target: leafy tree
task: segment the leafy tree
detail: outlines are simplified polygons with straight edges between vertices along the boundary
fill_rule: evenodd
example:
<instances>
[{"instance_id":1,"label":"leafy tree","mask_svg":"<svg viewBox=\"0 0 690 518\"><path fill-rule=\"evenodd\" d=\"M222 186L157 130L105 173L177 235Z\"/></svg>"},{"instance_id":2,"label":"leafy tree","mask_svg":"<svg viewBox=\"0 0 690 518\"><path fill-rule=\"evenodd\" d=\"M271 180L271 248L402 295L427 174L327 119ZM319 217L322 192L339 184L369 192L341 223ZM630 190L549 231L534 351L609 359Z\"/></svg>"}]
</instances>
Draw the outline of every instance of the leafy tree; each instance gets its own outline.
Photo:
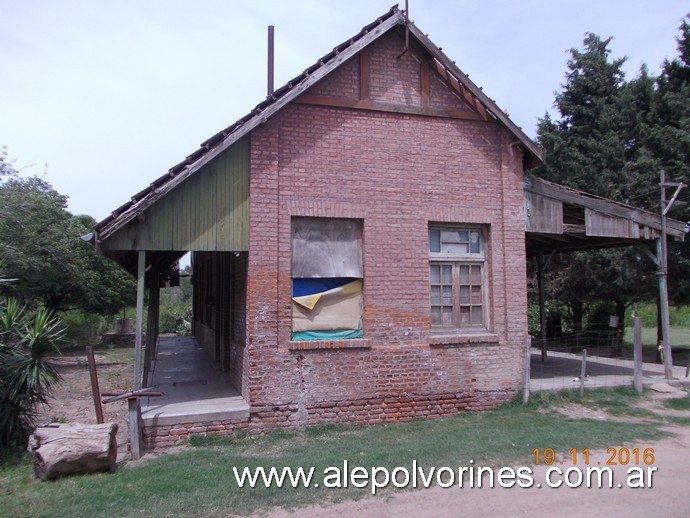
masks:
<instances>
[{"instance_id":1,"label":"leafy tree","mask_svg":"<svg viewBox=\"0 0 690 518\"><path fill-rule=\"evenodd\" d=\"M664 168L670 181L690 183L690 15L686 15L679 28L680 34L677 39L679 55L675 60L664 62L661 73L656 82L657 90L651 107L645 144L657 165L657 171ZM681 244L673 243L669 250L669 282L671 299L675 303L690 303L690 281L687 274L690 264L690 238ZM690 220L690 205L676 207L670 212L670 216L686 221ZM688 200L690 188L686 188L681 198Z\"/></svg>"},{"instance_id":2,"label":"leafy tree","mask_svg":"<svg viewBox=\"0 0 690 518\"><path fill-rule=\"evenodd\" d=\"M626 159L625 155L627 138L624 129L628 124L623 113L623 97L624 75L621 68L625 59L608 60L610 52L608 48L611 38L604 40L593 34L588 34L584 40L584 50L571 49L565 83L561 92L556 95L555 106L560 114L560 120L553 121L547 113L538 126L538 139L546 152L547 164L538 174L546 179L599 195L621 199L624 186L621 175Z\"/></svg>"},{"instance_id":3,"label":"leafy tree","mask_svg":"<svg viewBox=\"0 0 690 518\"><path fill-rule=\"evenodd\" d=\"M21 178L3 159L0 189L0 261L5 276L18 279L14 283L0 285L0 292L19 297L27 302L43 304L49 311L62 311L80 309L90 312L113 314L123 307L135 303L135 281L116 265L105 258L95 255L92 248L79 238L93 228L94 220L87 216L73 216L66 209L67 197L55 191L49 183L38 177Z\"/></svg>"},{"instance_id":4,"label":"leafy tree","mask_svg":"<svg viewBox=\"0 0 690 518\"><path fill-rule=\"evenodd\" d=\"M587 34L583 42L583 50L571 49L565 83L561 92L556 95L555 102L560 118L553 121L548 114L540 121L538 129L539 139L545 150L546 164L537 174L550 180L588 192L623 202L635 202L640 193L650 191L650 171L656 172L652 166L654 159L645 146L645 133L655 93L653 80L644 67L636 80L626 84L622 68L625 58L610 60L609 39L604 40L593 34ZM622 249L572 253L558 259L547 276L546 292L563 303L575 331L579 331L590 306L601 299L610 301L622 323L626 308L639 299L649 297L654 288L652 263L635 250Z\"/></svg>"}]
</instances>

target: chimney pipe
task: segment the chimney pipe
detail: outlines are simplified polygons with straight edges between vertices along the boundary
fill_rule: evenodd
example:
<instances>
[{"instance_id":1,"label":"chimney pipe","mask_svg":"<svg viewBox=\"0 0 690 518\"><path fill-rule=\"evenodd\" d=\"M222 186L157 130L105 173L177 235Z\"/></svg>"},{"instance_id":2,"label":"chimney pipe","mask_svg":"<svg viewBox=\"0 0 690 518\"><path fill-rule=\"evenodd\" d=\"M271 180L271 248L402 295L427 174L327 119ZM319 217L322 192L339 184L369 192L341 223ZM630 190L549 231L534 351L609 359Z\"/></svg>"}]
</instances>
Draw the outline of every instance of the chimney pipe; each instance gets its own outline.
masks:
<instances>
[{"instance_id":1,"label":"chimney pipe","mask_svg":"<svg viewBox=\"0 0 690 518\"><path fill-rule=\"evenodd\" d=\"M268 29L268 68L267 97L271 97L274 92L274 26L269 24Z\"/></svg>"}]
</instances>

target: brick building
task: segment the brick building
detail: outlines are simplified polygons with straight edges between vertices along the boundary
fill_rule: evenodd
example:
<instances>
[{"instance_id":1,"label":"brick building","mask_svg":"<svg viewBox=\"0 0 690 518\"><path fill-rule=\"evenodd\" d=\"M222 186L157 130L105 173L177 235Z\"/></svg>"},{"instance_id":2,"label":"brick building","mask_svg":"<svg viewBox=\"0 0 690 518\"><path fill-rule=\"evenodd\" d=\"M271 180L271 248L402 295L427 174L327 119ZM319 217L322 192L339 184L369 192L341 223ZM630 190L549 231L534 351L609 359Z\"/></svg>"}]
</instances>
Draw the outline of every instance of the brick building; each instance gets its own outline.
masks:
<instances>
[{"instance_id":1,"label":"brick building","mask_svg":"<svg viewBox=\"0 0 690 518\"><path fill-rule=\"evenodd\" d=\"M295 428L323 422L382 422L489 408L514 396L523 386L523 358L527 327L524 171L542 162L539 148L413 24L395 7L259 104L250 114L205 142L202 147L95 227L96 246L140 278L152 292L149 300L154 316L158 286L183 253L193 251L194 316L193 333L218 368L225 373L248 410L242 415L187 419L186 426L200 432L229 433L238 426L252 429ZM150 317L143 363L143 385L156 348L157 320ZM149 443L184 425L183 420L147 423Z\"/></svg>"}]
</instances>

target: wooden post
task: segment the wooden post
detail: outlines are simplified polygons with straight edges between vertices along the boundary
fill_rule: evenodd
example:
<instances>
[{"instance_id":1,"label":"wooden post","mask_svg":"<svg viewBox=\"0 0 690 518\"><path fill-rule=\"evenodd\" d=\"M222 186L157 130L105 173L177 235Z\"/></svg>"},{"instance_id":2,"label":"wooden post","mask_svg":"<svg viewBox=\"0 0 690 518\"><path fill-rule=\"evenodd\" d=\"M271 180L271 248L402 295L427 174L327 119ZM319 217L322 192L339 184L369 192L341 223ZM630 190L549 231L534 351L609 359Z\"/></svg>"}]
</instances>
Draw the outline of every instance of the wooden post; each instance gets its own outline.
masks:
<instances>
[{"instance_id":1,"label":"wooden post","mask_svg":"<svg viewBox=\"0 0 690 518\"><path fill-rule=\"evenodd\" d=\"M134 391L142 389L142 356L143 334L144 295L145 285L146 251L138 251L138 272L135 340L134 377ZM131 456L135 460L139 459L141 455L140 445L141 427L139 398L132 398L128 400L129 413L130 441Z\"/></svg>"},{"instance_id":2,"label":"wooden post","mask_svg":"<svg viewBox=\"0 0 690 518\"><path fill-rule=\"evenodd\" d=\"M138 460L141 456L141 442L140 423L141 419L139 399L138 397L128 398L128 412L130 428L130 449L132 460Z\"/></svg>"},{"instance_id":3,"label":"wooden post","mask_svg":"<svg viewBox=\"0 0 690 518\"><path fill-rule=\"evenodd\" d=\"M92 395L94 402L97 423L100 424L104 423L102 407L100 397L100 392L97 375L94 353L91 345L86 345L86 352L89 365L90 378L92 391Z\"/></svg>"},{"instance_id":4,"label":"wooden post","mask_svg":"<svg viewBox=\"0 0 690 518\"><path fill-rule=\"evenodd\" d=\"M580 396L582 397L584 394L584 385L587 374L586 368L587 358L587 350L582 348L582 359L580 379Z\"/></svg>"},{"instance_id":5,"label":"wooden post","mask_svg":"<svg viewBox=\"0 0 690 518\"><path fill-rule=\"evenodd\" d=\"M633 385L636 391L640 393L643 391L642 374L642 345L641 324L641 320L638 316L633 317L634 331L634 372Z\"/></svg>"},{"instance_id":6,"label":"wooden post","mask_svg":"<svg viewBox=\"0 0 690 518\"><path fill-rule=\"evenodd\" d=\"M527 335L525 346L524 370L525 372L524 377L523 400L523 404L527 404L529 399L530 393L531 364L531 336Z\"/></svg>"},{"instance_id":7,"label":"wooden post","mask_svg":"<svg viewBox=\"0 0 690 518\"><path fill-rule=\"evenodd\" d=\"M134 378L134 390L138 390L142 388L142 363L144 316L145 269L146 263L146 251L138 251L138 270L136 319L135 338Z\"/></svg>"},{"instance_id":8,"label":"wooden post","mask_svg":"<svg viewBox=\"0 0 690 518\"><path fill-rule=\"evenodd\" d=\"M160 289L158 276L154 275L153 285L149 288L149 295L148 314L146 330L146 340L144 353L143 376L143 386L148 387L151 382L151 369L152 363L155 357L155 350L158 333L158 313Z\"/></svg>"},{"instance_id":9,"label":"wooden post","mask_svg":"<svg viewBox=\"0 0 690 518\"><path fill-rule=\"evenodd\" d=\"M658 245L659 271L658 272L662 331L662 356L666 378L669 380L673 378L673 372L672 353L670 339L670 324L667 277L668 273L667 234L667 223L666 216L685 184L677 182L667 182L666 179L665 171L661 169L660 174L661 200L661 235L658 241ZM670 201L666 201L666 187L676 187L676 190Z\"/></svg>"}]
</instances>

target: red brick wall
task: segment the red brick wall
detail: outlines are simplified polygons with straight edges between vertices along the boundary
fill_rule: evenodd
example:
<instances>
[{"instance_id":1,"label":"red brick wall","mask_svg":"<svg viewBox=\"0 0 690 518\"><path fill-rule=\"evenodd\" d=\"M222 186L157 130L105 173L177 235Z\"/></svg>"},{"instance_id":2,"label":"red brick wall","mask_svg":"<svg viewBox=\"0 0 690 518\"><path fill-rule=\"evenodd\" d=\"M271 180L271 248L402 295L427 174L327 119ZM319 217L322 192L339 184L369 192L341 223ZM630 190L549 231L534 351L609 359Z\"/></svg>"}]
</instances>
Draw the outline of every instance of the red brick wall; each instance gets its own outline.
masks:
<instances>
[{"instance_id":1,"label":"red brick wall","mask_svg":"<svg viewBox=\"0 0 690 518\"><path fill-rule=\"evenodd\" d=\"M375 421L447 414L466 409L484 409L510 397L522 386L522 351L527 332L522 169L522 153L511 144L515 139L495 123L293 104L253 131L251 140L250 235L247 304L248 326L248 380L251 411L250 429L299 426L326 421ZM364 340L306 343L290 343L291 249L290 221L293 216L362 218L364 230ZM480 224L489 229L487 249L491 325L488 335L471 339L435 339L430 332L428 234L429 222ZM419 66L420 56L410 55L395 59L401 43L391 36L371 49L371 96L390 102L414 104L419 79L411 70ZM334 74L326 90L332 95L351 95L359 67L347 65ZM458 109L459 98L451 91L435 94L433 104ZM342 93L332 89L340 82L347 87Z\"/></svg>"}]
</instances>

